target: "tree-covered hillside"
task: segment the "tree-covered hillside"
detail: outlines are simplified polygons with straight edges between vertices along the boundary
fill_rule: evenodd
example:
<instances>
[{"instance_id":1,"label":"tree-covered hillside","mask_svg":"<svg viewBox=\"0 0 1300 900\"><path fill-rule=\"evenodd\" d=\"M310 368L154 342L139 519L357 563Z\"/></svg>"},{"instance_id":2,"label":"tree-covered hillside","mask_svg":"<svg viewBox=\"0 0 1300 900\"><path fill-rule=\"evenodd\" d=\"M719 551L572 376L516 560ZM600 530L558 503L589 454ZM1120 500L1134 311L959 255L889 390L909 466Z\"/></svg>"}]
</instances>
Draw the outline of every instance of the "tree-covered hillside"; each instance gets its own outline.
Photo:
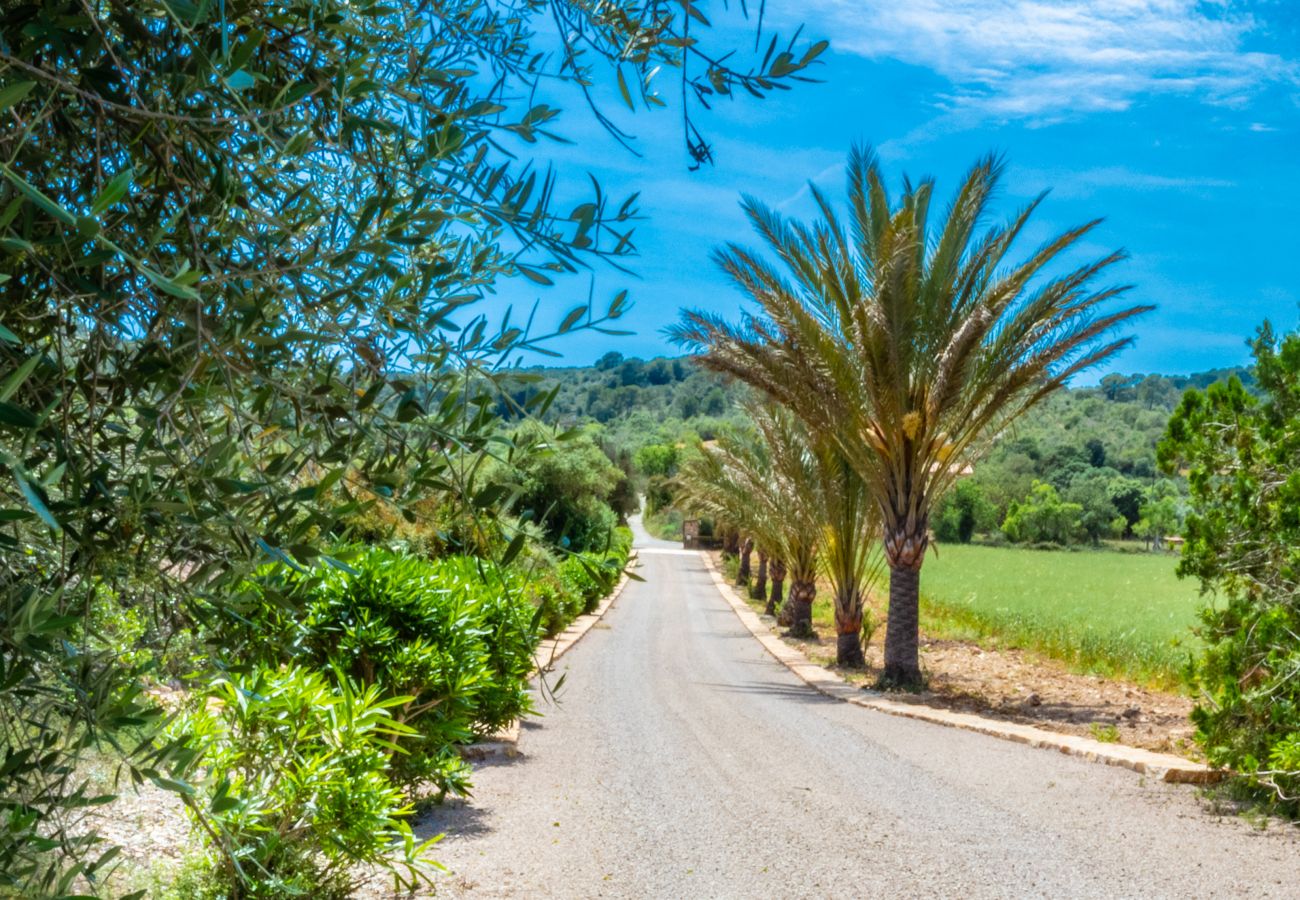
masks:
<instances>
[{"instance_id":1,"label":"tree-covered hillside","mask_svg":"<svg viewBox=\"0 0 1300 900\"><path fill-rule=\"evenodd\" d=\"M736 403L748 390L696 366L689 358L657 358L646 361L611 351L590 367L541 367L518 370L518 384L511 392L511 399L522 408L531 397L559 388L543 419L566 427L594 423L601 425L606 446L633 454L645 445L696 436L709 440L723 422L740 422Z\"/></svg>"},{"instance_id":2,"label":"tree-covered hillside","mask_svg":"<svg viewBox=\"0 0 1300 900\"><path fill-rule=\"evenodd\" d=\"M940 540L966 540L972 532L996 532L1014 541L1070 543L1113 537L1142 537L1156 542L1179 527L1186 490L1180 479L1165 479L1158 470L1155 451L1170 415L1186 388L1201 388L1234 375L1253 388L1248 370L1220 369L1184 376L1108 374L1098 385L1070 388L1047 400L1009 430L995 437L992 448L958 490L939 504L933 526ZM727 427L746 427L739 405L749 390L701 368L688 357L644 360L610 352L590 367L538 367L518 370L510 398L521 406L541 393L555 391L543 418L563 427L587 426L612 457L641 476L642 489L657 493L701 440L711 440Z\"/></svg>"},{"instance_id":3,"label":"tree-covered hillside","mask_svg":"<svg viewBox=\"0 0 1300 900\"><path fill-rule=\"evenodd\" d=\"M1186 376L1138 375L1108 375L1096 386L1069 389L1048 401L1010 431L998 437L994 451L980 468L1003 471L1010 479L1037 478L1064 488L1076 473L1089 468L1109 467L1121 474L1148 479L1156 477L1155 445L1172 410L1187 387L1202 388L1235 374L1251 387L1250 373L1243 369L1218 369ZM601 424L609 444L634 452L643 445L663 441L666 428L710 438L720 423L741 421L736 405L749 390L697 366L689 357L641 359L611 352L589 367L535 367L518 369L518 383L510 395L521 407L527 399L559 387L544 419L565 426Z\"/></svg>"}]
</instances>

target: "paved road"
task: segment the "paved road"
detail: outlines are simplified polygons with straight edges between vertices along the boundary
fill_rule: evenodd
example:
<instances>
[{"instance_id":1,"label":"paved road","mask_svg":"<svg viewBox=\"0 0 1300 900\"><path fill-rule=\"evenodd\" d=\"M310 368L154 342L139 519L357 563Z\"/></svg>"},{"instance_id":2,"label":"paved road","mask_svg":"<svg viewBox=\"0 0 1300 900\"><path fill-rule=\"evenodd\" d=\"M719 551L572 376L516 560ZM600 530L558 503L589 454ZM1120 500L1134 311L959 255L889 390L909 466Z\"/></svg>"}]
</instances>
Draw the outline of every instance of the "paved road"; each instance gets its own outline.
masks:
<instances>
[{"instance_id":1,"label":"paved road","mask_svg":"<svg viewBox=\"0 0 1300 900\"><path fill-rule=\"evenodd\" d=\"M765 655L718 594L698 556L653 545L641 534L643 583L632 582L601 623L559 665L568 674L560 705L523 730L519 758L481 766L472 803L435 813L422 830L447 831L439 856L453 871L440 893L468 897L1180 897L1300 897L1300 834L1284 825L1260 832L1238 818L1213 816L1193 788L1150 783L1131 773L969 733L885 715L822 698Z\"/></svg>"}]
</instances>

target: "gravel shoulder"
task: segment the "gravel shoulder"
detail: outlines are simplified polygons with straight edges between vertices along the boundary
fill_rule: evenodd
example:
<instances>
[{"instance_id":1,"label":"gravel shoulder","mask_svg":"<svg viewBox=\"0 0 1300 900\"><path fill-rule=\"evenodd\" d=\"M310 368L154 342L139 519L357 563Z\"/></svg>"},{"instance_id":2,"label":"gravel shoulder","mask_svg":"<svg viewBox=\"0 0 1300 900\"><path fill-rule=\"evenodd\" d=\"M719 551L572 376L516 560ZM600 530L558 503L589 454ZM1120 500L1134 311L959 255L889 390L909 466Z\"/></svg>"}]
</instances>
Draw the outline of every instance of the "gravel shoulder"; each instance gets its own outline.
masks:
<instances>
[{"instance_id":1,"label":"gravel shoulder","mask_svg":"<svg viewBox=\"0 0 1300 900\"><path fill-rule=\"evenodd\" d=\"M720 597L698 555L642 544L640 582L631 582L602 622L558 666L568 677L559 703L522 730L518 756L479 768L473 800L432 812L419 826L426 835L446 831L439 857L452 870L439 891L445 896L520 897L807 897L879 895L1227 897L1293 896L1300 881L1300 836L1288 825L1259 830L1236 816L1216 816L1193 788L1160 784L1126 772L921 722L884 715L823 698L770 658Z\"/></svg>"}]
</instances>

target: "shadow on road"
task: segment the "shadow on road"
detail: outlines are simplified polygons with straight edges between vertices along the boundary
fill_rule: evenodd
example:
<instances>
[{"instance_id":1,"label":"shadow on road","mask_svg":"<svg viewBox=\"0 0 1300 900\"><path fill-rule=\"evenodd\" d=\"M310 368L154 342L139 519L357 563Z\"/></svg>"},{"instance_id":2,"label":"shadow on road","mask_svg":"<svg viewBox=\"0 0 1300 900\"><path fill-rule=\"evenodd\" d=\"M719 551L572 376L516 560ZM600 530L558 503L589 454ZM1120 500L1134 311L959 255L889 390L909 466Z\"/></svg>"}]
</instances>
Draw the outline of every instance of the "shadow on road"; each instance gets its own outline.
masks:
<instances>
[{"instance_id":1,"label":"shadow on road","mask_svg":"<svg viewBox=\"0 0 1300 900\"><path fill-rule=\"evenodd\" d=\"M450 798L440 805L433 806L422 812L413 824L413 831L417 840L425 840L443 833L448 840L486 836L494 831L488 824L490 810L473 805L473 798ZM520 765L528 761L528 756L517 752L512 756L498 755L480 760L472 760L471 764L475 775L486 770ZM524 728L534 723L526 722Z\"/></svg>"},{"instance_id":2,"label":"shadow on road","mask_svg":"<svg viewBox=\"0 0 1300 900\"><path fill-rule=\"evenodd\" d=\"M486 810L473 806L467 800L454 800L433 809L422 815L413 828L416 840L426 840L440 834L445 834L445 840L481 837L492 833L493 829L489 826L490 813Z\"/></svg>"},{"instance_id":3,"label":"shadow on road","mask_svg":"<svg viewBox=\"0 0 1300 900\"><path fill-rule=\"evenodd\" d=\"M811 705L838 704L838 700L821 694L803 685L787 685L769 682L751 682L738 683L694 682L696 684L722 692L762 696L780 697Z\"/></svg>"}]
</instances>

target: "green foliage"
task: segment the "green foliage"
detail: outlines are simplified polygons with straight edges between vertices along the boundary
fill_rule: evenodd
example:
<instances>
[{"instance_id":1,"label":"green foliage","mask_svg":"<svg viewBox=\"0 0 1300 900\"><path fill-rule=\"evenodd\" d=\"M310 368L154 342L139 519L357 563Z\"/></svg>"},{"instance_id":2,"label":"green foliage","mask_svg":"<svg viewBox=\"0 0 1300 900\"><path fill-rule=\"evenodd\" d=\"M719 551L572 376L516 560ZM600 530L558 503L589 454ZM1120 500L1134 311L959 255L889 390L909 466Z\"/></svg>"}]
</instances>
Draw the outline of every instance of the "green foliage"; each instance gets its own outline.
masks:
<instances>
[{"instance_id":1,"label":"green foliage","mask_svg":"<svg viewBox=\"0 0 1300 900\"><path fill-rule=\"evenodd\" d=\"M241 618L241 582L270 559L308 568L374 493L400 508L437 493L475 502L466 474L494 441L495 363L549 336L508 317L493 327L471 307L505 277L545 286L592 260L632 254L635 195L623 201L597 187L558 208L556 179L538 173L520 150L552 133L559 110L538 100L540 91L616 83L627 105L662 106L651 77L662 68L680 76L683 140L697 166L712 154L692 115L718 93L762 95L801 79L827 45L778 42L749 65L709 40L709 25L692 5L455 2L424 4L295 0L273 4L37 0L7 5L0 23L0 265L0 552L0 720L11 765L0 787L7 825L0 835L0 879L28 893L66 893L76 875L91 876L93 842L55 823L82 803L71 773L84 746L156 717L140 699L139 682L105 651L86 652L75 629L100 584L168 624L200 623L215 647L238 659L223 631ZM598 307L587 302L558 315L552 335L605 326L629 307L625 291ZM136 777L147 777L168 761L145 753L130 759ZM598 108L593 116L621 141L629 141Z\"/></svg>"},{"instance_id":2,"label":"green foliage","mask_svg":"<svg viewBox=\"0 0 1300 900\"><path fill-rule=\"evenodd\" d=\"M1061 660L1082 672L1114 676L1171 689L1180 685L1189 653L1200 646L1192 630L1197 620L1197 593L1175 576L1175 560L1168 555L1085 550L1026 550L1021 548L947 544L927 562L922 581L922 623L928 634L944 637L984 639L1027 649Z\"/></svg>"},{"instance_id":3,"label":"green foliage","mask_svg":"<svg viewBox=\"0 0 1300 900\"><path fill-rule=\"evenodd\" d=\"M1147 541L1156 549L1162 547L1164 538L1178 531L1181 526L1182 516L1182 503L1176 486L1170 481L1161 479L1143 492L1143 498L1139 511L1140 519L1133 529L1137 535Z\"/></svg>"},{"instance_id":4,"label":"green foliage","mask_svg":"<svg viewBox=\"0 0 1300 900\"><path fill-rule=\"evenodd\" d=\"M413 795L425 781L441 792L466 793L470 772L456 748L476 735L487 734L530 712L532 702L526 686L537 642L533 607L523 591L523 575L515 570L502 571L469 557L452 557L432 562L374 547L349 556L348 571L338 569L299 581L305 596L302 614L284 615L269 605L254 627L290 650L292 662L341 673L366 687L375 686L383 697L402 696L410 698L392 711L393 718L412 729L412 736L398 740L404 752L393 760L393 777Z\"/></svg>"},{"instance_id":5,"label":"green foliage","mask_svg":"<svg viewBox=\"0 0 1300 900\"><path fill-rule=\"evenodd\" d=\"M971 479L980 484L1002 520L1011 502L1020 500L1029 493L1033 480L1049 483L1070 500L1090 506L1083 498L1069 497L1076 481L1105 477L1110 481L1111 499L1130 526L1137 522L1138 495L1157 477L1156 450L1172 405L1167 404L1149 407L1135 399L1107 399L1103 388L1077 387L1064 390L1038 405L1033 416L1019 421L1015 428L998 438L978 465ZM1094 486L1080 489L1093 497L1100 497Z\"/></svg>"},{"instance_id":6,"label":"green foliage","mask_svg":"<svg viewBox=\"0 0 1300 900\"><path fill-rule=\"evenodd\" d=\"M1096 740L1105 743L1114 743L1119 741L1120 735L1118 728L1112 724L1105 724L1093 722L1089 726L1089 731L1092 737Z\"/></svg>"},{"instance_id":7,"label":"green foliage","mask_svg":"<svg viewBox=\"0 0 1300 900\"><path fill-rule=\"evenodd\" d=\"M567 549L582 551L603 547L618 518L607 502L623 475L587 431L564 434L533 420L519 426L513 436L516 447L506 461L495 464L487 479L516 494L515 509L524 520L538 522L552 542Z\"/></svg>"},{"instance_id":8,"label":"green foliage","mask_svg":"<svg viewBox=\"0 0 1300 900\"><path fill-rule=\"evenodd\" d=\"M155 658L146 641L149 621L143 610L125 604L111 588L104 586L92 594L90 607L79 623L84 634L80 635L86 646L94 651L112 654L129 667L135 669L147 667Z\"/></svg>"},{"instance_id":9,"label":"green foliage","mask_svg":"<svg viewBox=\"0 0 1300 900\"><path fill-rule=\"evenodd\" d=\"M626 567L631 550L632 534L626 527L618 527L613 533L608 548L603 551L568 555L557 567L532 574L527 590L541 610L542 627L549 637L563 630L577 616L592 612L614 587Z\"/></svg>"},{"instance_id":10,"label":"green foliage","mask_svg":"<svg viewBox=\"0 0 1300 900\"><path fill-rule=\"evenodd\" d=\"M594 561L584 555L576 555L565 560L560 567L560 578L568 592L581 599L580 613L589 613L613 585L617 578L616 572L607 569L598 561Z\"/></svg>"},{"instance_id":11,"label":"green foliage","mask_svg":"<svg viewBox=\"0 0 1300 900\"><path fill-rule=\"evenodd\" d=\"M670 477L676 474L679 458L679 451L675 445L651 444L642 447L636 453L634 458L636 466L642 474L652 477Z\"/></svg>"},{"instance_id":12,"label":"green foliage","mask_svg":"<svg viewBox=\"0 0 1300 900\"><path fill-rule=\"evenodd\" d=\"M640 507L640 501L636 481L635 465L631 455L627 450L621 450L602 444L602 448L618 469L619 475L606 500L620 524L625 524L630 516L636 513Z\"/></svg>"},{"instance_id":13,"label":"green foliage","mask_svg":"<svg viewBox=\"0 0 1300 900\"><path fill-rule=\"evenodd\" d=\"M510 396L516 404L559 387L559 392L545 413L548 420L567 425L595 422L607 425L616 444L634 451L647 443L660 443L687 428L710 429L719 421L730 418L733 406L747 394L743 387L726 383L688 358L649 360L625 359L620 355L617 363L610 365L601 360L593 367L553 367L518 370L522 384L511 389ZM509 413L508 407L502 406L503 415Z\"/></svg>"},{"instance_id":14,"label":"green foliage","mask_svg":"<svg viewBox=\"0 0 1300 900\"><path fill-rule=\"evenodd\" d=\"M1093 469L1074 478L1065 494L1064 500L1079 507L1079 529L1083 536L1095 546L1105 537L1120 537L1126 529L1127 523L1114 504L1114 472L1106 469Z\"/></svg>"},{"instance_id":15,"label":"green foliage","mask_svg":"<svg viewBox=\"0 0 1300 900\"><path fill-rule=\"evenodd\" d=\"M529 591L540 617L540 627L544 636L553 637L563 631L573 619L582 615L587 604L586 598L567 580L562 577L558 566L556 569L542 573L530 584Z\"/></svg>"},{"instance_id":16,"label":"green foliage","mask_svg":"<svg viewBox=\"0 0 1300 900\"><path fill-rule=\"evenodd\" d=\"M1290 814L1300 815L1300 571L1300 359L1300 333L1278 337L1266 322L1253 342L1255 377L1262 396L1257 399L1237 379L1186 393L1171 420L1160 450L1161 465L1169 473L1187 469L1190 498L1179 574L1198 579L1202 590L1218 598L1203 611L1200 631L1206 650L1188 672L1202 699L1194 713L1198 739L1210 762L1233 768Z\"/></svg>"},{"instance_id":17,"label":"green foliage","mask_svg":"<svg viewBox=\"0 0 1300 900\"><path fill-rule=\"evenodd\" d=\"M643 523L646 529L651 535L664 540L682 541L683 537L684 522L686 517L680 510L673 508L661 508L652 513L648 511L643 519ZM712 519L702 518L699 523L701 537L711 537L713 533Z\"/></svg>"},{"instance_id":18,"label":"green foliage","mask_svg":"<svg viewBox=\"0 0 1300 900\"><path fill-rule=\"evenodd\" d=\"M465 555L492 558L500 555L507 544L503 526L514 523L505 522L502 516L492 511L475 510L465 499L452 494L437 494L399 505L380 495L372 494L364 507L342 519L337 529L341 538L358 543L398 546L418 556L430 559L451 555Z\"/></svg>"},{"instance_id":19,"label":"green foliage","mask_svg":"<svg viewBox=\"0 0 1300 900\"><path fill-rule=\"evenodd\" d=\"M938 541L948 543L954 542L969 543L976 532L986 532L997 525L997 511L987 499L979 483L968 479L962 479L937 505L932 527Z\"/></svg>"},{"instance_id":20,"label":"green foliage","mask_svg":"<svg viewBox=\"0 0 1300 900\"><path fill-rule=\"evenodd\" d=\"M1053 485L1035 481L1027 498L1022 502L1013 502L1001 527L1003 533L1013 542L1045 543L1066 546L1083 538L1084 530L1082 522L1083 506L1077 503L1063 501Z\"/></svg>"},{"instance_id":21,"label":"green foliage","mask_svg":"<svg viewBox=\"0 0 1300 900\"><path fill-rule=\"evenodd\" d=\"M190 754L189 780L181 795L207 850L206 863L191 873L199 897L274 898L290 896L351 897L355 886L352 866L374 863L390 870L401 887L430 883L437 864L428 856L435 841L415 842L406 819L410 812L387 773L395 742L411 737L394 712L410 698L382 696L376 685L358 689L343 675L330 679L320 672L293 667L220 678L169 730Z\"/></svg>"}]
</instances>

